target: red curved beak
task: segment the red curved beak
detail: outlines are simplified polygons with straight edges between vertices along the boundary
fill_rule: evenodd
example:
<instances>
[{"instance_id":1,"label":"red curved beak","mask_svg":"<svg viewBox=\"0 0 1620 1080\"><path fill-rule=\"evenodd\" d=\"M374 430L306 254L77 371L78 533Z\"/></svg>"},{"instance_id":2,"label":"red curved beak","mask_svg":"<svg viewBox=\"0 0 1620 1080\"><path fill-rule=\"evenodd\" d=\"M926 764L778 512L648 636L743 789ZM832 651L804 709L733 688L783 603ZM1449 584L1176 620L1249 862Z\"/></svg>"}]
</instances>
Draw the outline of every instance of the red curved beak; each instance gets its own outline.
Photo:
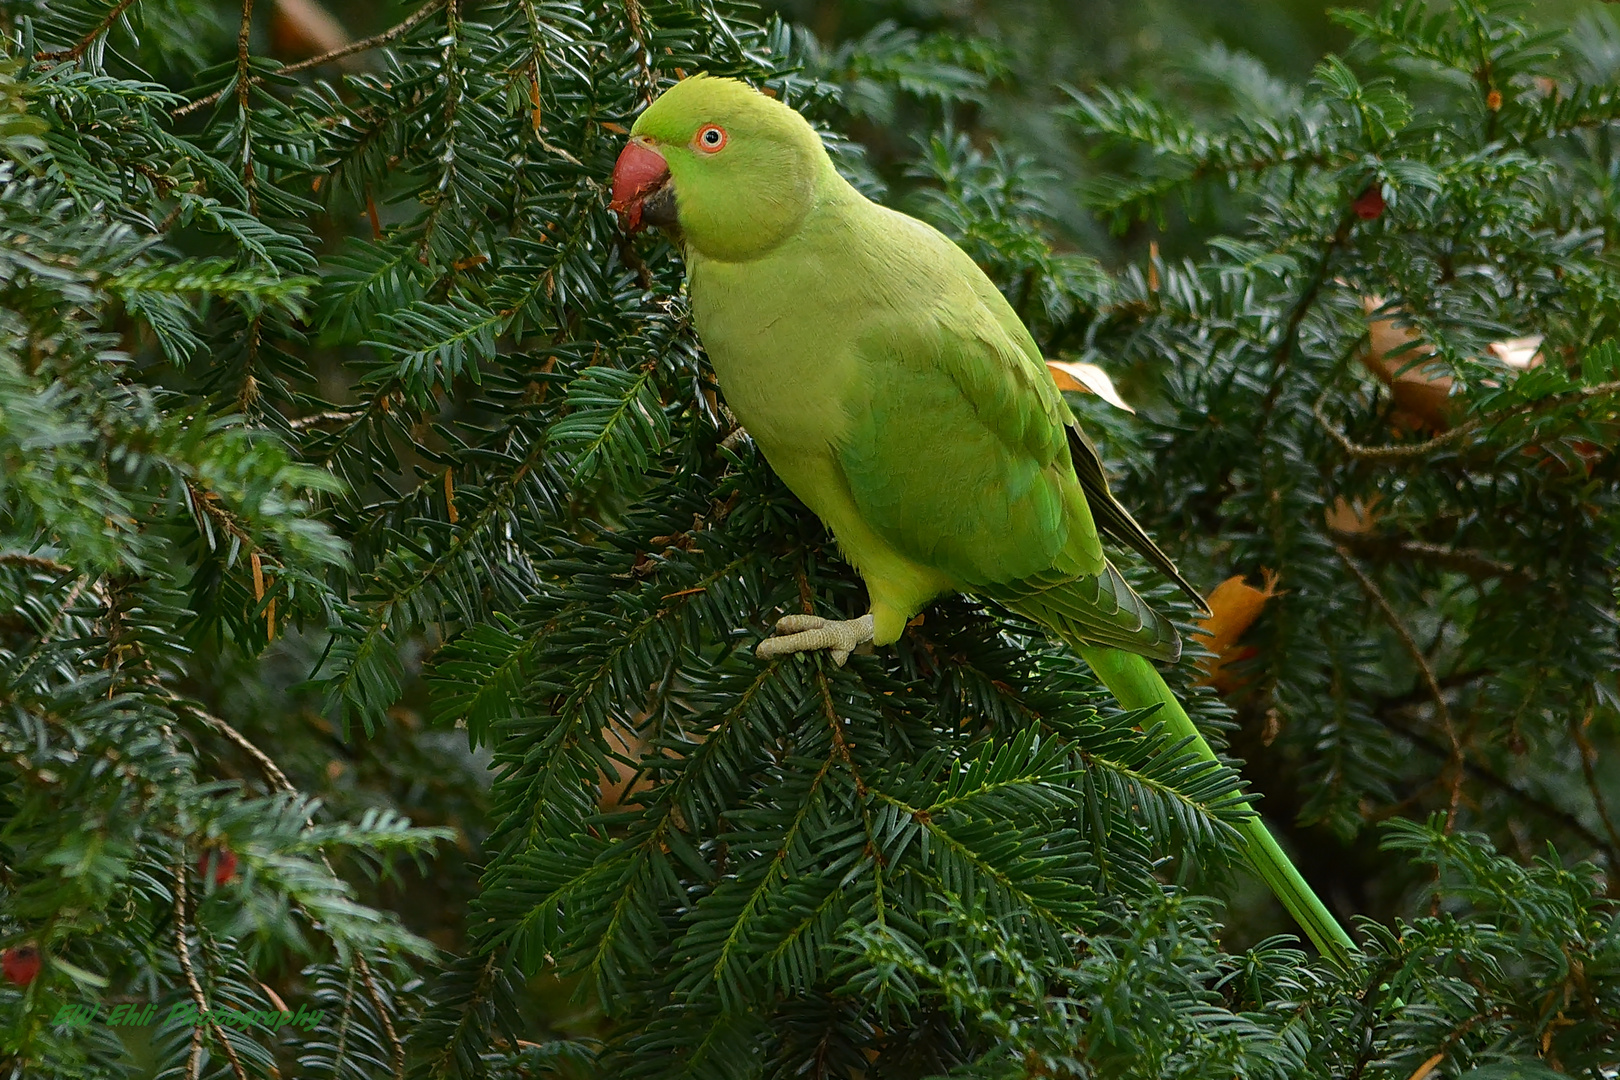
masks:
<instances>
[{"instance_id":1,"label":"red curved beak","mask_svg":"<svg viewBox=\"0 0 1620 1080\"><path fill-rule=\"evenodd\" d=\"M620 213L628 230L633 232L642 227L642 205L647 196L656 191L669 179L668 165L664 157L640 141L631 140L624 148L617 160L612 176L610 208Z\"/></svg>"}]
</instances>

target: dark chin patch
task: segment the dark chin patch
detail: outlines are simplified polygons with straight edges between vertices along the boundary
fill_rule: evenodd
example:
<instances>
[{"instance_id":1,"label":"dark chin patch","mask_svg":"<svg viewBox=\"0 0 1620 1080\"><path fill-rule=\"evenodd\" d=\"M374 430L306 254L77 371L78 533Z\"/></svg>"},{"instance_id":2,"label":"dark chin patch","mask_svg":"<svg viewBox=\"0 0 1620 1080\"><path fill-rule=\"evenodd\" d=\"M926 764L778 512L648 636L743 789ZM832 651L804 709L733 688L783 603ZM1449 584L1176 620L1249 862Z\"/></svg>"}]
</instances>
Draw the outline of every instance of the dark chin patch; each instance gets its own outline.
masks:
<instances>
[{"instance_id":1,"label":"dark chin patch","mask_svg":"<svg viewBox=\"0 0 1620 1080\"><path fill-rule=\"evenodd\" d=\"M673 185L667 182L659 188L645 197L641 203L641 222L646 225L669 229L678 228L678 220L675 193Z\"/></svg>"}]
</instances>

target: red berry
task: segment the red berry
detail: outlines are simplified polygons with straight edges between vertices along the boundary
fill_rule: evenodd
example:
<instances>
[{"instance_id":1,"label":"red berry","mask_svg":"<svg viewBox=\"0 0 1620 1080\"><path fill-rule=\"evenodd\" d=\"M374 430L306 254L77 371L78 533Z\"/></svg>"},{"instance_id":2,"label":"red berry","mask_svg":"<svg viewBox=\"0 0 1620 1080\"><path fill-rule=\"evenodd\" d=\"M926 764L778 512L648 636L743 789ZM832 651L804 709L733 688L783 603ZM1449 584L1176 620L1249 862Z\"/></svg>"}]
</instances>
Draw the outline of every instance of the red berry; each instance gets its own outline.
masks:
<instances>
[{"instance_id":1,"label":"red berry","mask_svg":"<svg viewBox=\"0 0 1620 1080\"><path fill-rule=\"evenodd\" d=\"M6 980L18 986L27 986L35 979L41 967L41 958L38 948L32 944L25 944L6 949L0 955L0 968Z\"/></svg>"},{"instance_id":2,"label":"red berry","mask_svg":"<svg viewBox=\"0 0 1620 1080\"><path fill-rule=\"evenodd\" d=\"M214 861L213 880L216 885L224 885L234 878L237 865L237 855L227 846L221 846L198 856L197 871L199 875L206 877L208 873L208 864L211 857Z\"/></svg>"},{"instance_id":3,"label":"red berry","mask_svg":"<svg viewBox=\"0 0 1620 1080\"><path fill-rule=\"evenodd\" d=\"M1374 183L1353 201L1352 207L1358 217L1364 220L1373 220L1382 215L1386 205L1381 190L1381 185Z\"/></svg>"}]
</instances>

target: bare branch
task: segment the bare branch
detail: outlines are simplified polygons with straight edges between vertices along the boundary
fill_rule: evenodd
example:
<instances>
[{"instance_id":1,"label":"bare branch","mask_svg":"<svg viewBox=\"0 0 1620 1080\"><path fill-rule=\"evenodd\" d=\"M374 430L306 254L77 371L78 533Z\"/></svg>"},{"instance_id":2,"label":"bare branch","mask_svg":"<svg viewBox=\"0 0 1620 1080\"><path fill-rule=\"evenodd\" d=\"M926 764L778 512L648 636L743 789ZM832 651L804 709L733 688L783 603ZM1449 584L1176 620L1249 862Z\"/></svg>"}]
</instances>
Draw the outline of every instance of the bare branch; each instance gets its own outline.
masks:
<instances>
[{"instance_id":1,"label":"bare branch","mask_svg":"<svg viewBox=\"0 0 1620 1080\"><path fill-rule=\"evenodd\" d=\"M366 958L357 952L355 958L357 967L391 1043L394 1073L396 1080L404 1080L405 1070L405 1053L403 1043L396 1031L386 1005L377 986ZM329 861L326 866L331 869Z\"/></svg>"},{"instance_id":2,"label":"bare branch","mask_svg":"<svg viewBox=\"0 0 1620 1080\"><path fill-rule=\"evenodd\" d=\"M446 0L430 0L424 6L395 26L370 37L356 41L327 53L278 68L278 74L291 74L336 61L357 53L385 45L401 37L445 5ZM171 112L171 117L178 119L215 103L224 95L225 89L221 90L181 106ZM256 77L248 81L255 82L262 81Z\"/></svg>"},{"instance_id":3,"label":"bare branch","mask_svg":"<svg viewBox=\"0 0 1620 1080\"><path fill-rule=\"evenodd\" d=\"M204 1024L217 1036L238 1080L249 1080L236 1052L223 1031L211 1017L206 997L194 971L189 951L186 929L188 925L186 906L187 892L186 878L187 870L185 850L182 845L180 858L175 866L174 913L177 958L198 1013L198 1026L193 1041L190 1071L193 1076L197 1076L201 1052L200 1033Z\"/></svg>"},{"instance_id":4,"label":"bare branch","mask_svg":"<svg viewBox=\"0 0 1620 1080\"><path fill-rule=\"evenodd\" d=\"M274 789L285 792L292 792L296 790L285 774L269 755L226 721L207 712L191 703L178 699L172 699L172 703L179 711L183 711L200 720L227 738L254 759Z\"/></svg>"},{"instance_id":5,"label":"bare branch","mask_svg":"<svg viewBox=\"0 0 1620 1080\"><path fill-rule=\"evenodd\" d=\"M1516 785L1510 780L1486 765L1471 759L1465 763L1467 775L1500 792L1548 819L1558 823L1591 844L1593 848L1607 852L1611 865L1620 866L1620 844L1612 844L1580 820L1574 813ZM1374 710L1372 714L1379 724L1388 730L1412 741L1416 746L1442 759L1449 758L1449 750L1434 739L1398 720L1391 713L1397 713L1414 703L1404 698L1390 701L1386 708Z\"/></svg>"},{"instance_id":6,"label":"bare branch","mask_svg":"<svg viewBox=\"0 0 1620 1080\"><path fill-rule=\"evenodd\" d=\"M1525 415L1560 405L1576 403L1620 393L1620 381L1613 381L1527 402L1498 414L1476 417L1434 438L1420 443L1367 446L1353 442L1327 418L1323 408L1327 395L1326 390L1313 406L1313 412L1320 425L1348 456L1361 460L1380 461L1404 461L1420 458L1459 441L1486 426L1514 416Z\"/></svg>"},{"instance_id":7,"label":"bare branch","mask_svg":"<svg viewBox=\"0 0 1620 1080\"><path fill-rule=\"evenodd\" d=\"M290 64L280 68L278 74L294 73L336 61L357 53L385 45L401 37L442 7L446 0L431 0L427 4L395 26L370 37L355 41L321 55Z\"/></svg>"},{"instance_id":8,"label":"bare branch","mask_svg":"<svg viewBox=\"0 0 1620 1080\"><path fill-rule=\"evenodd\" d=\"M8 565L19 566L38 571L60 575L73 574L72 568L54 560L19 552L0 552L0 565Z\"/></svg>"},{"instance_id":9,"label":"bare branch","mask_svg":"<svg viewBox=\"0 0 1620 1080\"><path fill-rule=\"evenodd\" d=\"M1328 533L1335 542L1350 548L1359 554L1381 560L1402 557L1427 561L1477 579L1506 578L1522 581L1534 580L1535 575L1525 568L1501 561L1472 550L1453 548L1421 541L1353 533L1329 528Z\"/></svg>"},{"instance_id":10,"label":"bare branch","mask_svg":"<svg viewBox=\"0 0 1620 1080\"><path fill-rule=\"evenodd\" d=\"M1336 543L1335 551L1395 632L1409 656L1417 667L1435 705L1436 715L1447 738L1451 751L1447 767L1450 798L1447 820L1448 831L1454 824L1460 800L1462 776L1466 762L1464 751L1456 732L1448 702L1427 658L1411 633L1377 584L1355 561L1348 549Z\"/></svg>"},{"instance_id":11,"label":"bare branch","mask_svg":"<svg viewBox=\"0 0 1620 1080\"><path fill-rule=\"evenodd\" d=\"M244 735L223 719L213 715L191 703L175 698L172 702L178 710L188 713L223 735L254 759L275 789L285 792L295 792L296 788L272 758ZM387 1007L368 963L363 955L355 953L356 968L376 1008L392 1048L393 1065L396 1078L403 1080L405 1065L403 1041L398 1036ZM320 854L323 864L335 880L339 876L323 850ZM305 826L314 824L310 818Z\"/></svg>"},{"instance_id":12,"label":"bare branch","mask_svg":"<svg viewBox=\"0 0 1620 1080\"><path fill-rule=\"evenodd\" d=\"M1616 851L1620 853L1620 835L1610 814L1596 775L1597 750L1585 732L1593 717L1593 707L1589 704L1584 717L1579 723L1572 714L1570 718L1570 730L1579 750L1585 779L1599 817Z\"/></svg>"}]
</instances>

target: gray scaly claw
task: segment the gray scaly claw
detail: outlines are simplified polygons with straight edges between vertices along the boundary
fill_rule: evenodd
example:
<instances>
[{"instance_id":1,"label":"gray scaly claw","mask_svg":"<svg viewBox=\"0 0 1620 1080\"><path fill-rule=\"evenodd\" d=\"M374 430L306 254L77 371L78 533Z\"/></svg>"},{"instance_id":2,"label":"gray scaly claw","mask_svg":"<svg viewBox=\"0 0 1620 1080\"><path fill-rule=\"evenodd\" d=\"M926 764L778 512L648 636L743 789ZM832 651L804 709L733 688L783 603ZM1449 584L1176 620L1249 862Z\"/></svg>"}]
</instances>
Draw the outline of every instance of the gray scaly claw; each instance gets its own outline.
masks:
<instances>
[{"instance_id":1,"label":"gray scaly claw","mask_svg":"<svg viewBox=\"0 0 1620 1080\"><path fill-rule=\"evenodd\" d=\"M826 649L837 666L843 666L851 652L861 645L872 640L874 633L873 616L869 614L853 620L829 620L816 615L787 615L776 622L775 636L762 640L754 649L756 657L765 659L788 654Z\"/></svg>"}]
</instances>

